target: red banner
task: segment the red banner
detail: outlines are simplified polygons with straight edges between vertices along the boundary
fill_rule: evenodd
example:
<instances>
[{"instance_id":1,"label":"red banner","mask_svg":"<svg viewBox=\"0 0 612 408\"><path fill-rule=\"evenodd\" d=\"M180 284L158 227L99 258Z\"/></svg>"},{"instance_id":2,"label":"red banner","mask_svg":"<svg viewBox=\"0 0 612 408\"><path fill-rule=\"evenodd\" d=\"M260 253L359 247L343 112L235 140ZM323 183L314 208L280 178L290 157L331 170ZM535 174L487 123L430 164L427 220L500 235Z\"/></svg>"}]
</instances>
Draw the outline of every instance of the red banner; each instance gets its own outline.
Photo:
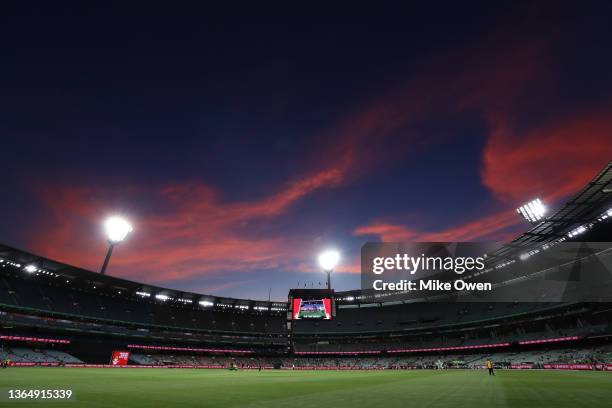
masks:
<instances>
[{"instance_id":1,"label":"red banner","mask_svg":"<svg viewBox=\"0 0 612 408\"><path fill-rule=\"evenodd\" d=\"M432 348L406 349L400 349L388 350L388 353L404 353L421 352L444 351L460 350L488 348L507 347L511 345L510 343L496 343L494 344L471 345L467 346L444 347Z\"/></svg>"},{"instance_id":2,"label":"red banner","mask_svg":"<svg viewBox=\"0 0 612 408\"><path fill-rule=\"evenodd\" d=\"M113 351L112 357L111 360L111 365L116 366L127 366L130 354L130 352L128 351Z\"/></svg>"},{"instance_id":3,"label":"red banner","mask_svg":"<svg viewBox=\"0 0 612 408\"><path fill-rule=\"evenodd\" d=\"M53 343L69 344L70 340L60 339L36 338L34 337L14 336L4 335L0 335L0 340L19 341L30 342Z\"/></svg>"},{"instance_id":4,"label":"red banner","mask_svg":"<svg viewBox=\"0 0 612 408\"><path fill-rule=\"evenodd\" d=\"M593 365L589 364L544 364L544 368L547 369L569 370L591 370L593 369Z\"/></svg>"},{"instance_id":5,"label":"red banner","mask_svg":"<svg viewBox=\"0 0 612 408\"><path fill-rule=\"evenodd\" d=\"M129 344L126 348L147 349L158 350L181 351L207 352L222 353L248 354L253 353L252 350L223 349L203 348L180 347L164 346L157 346L139 345Z\"/></svg>"},{"instance_id":6,"label":"red banner","mask_svg":"<svg viewBox=\"0 0 612 408\"><path fill-rule=\"evenodd\" d=\"M567 336L569 337L550 338L533 340L521 341L517 342L521 345L539 344L546 343L569 341L579 340L581 338L578 336Z\"/></svg>"},{"instance_id":7,"label":"red banner","mask_svg":"<svg viewBox=\"0 0 612 408\"><path fill-rule=\"evenodd\" d=\"M140 365L118 366L99 364L66 364L66 367L75 368L134 368L132 369L158 368L162 369L179 368L206 369L227 369L228 367L224 365ZM381 370L385 368L375 367L362 368L354 367L337 367L333 366L327 367L297 367L293 368L289 367L282 367L286 370L366 370ZM260 368L257 366L253 366L241 367L237 367L242 370L255 370ZM264 365L261 369L273 369L274 367L270 365Z\"/></svg>"}]
</instances>

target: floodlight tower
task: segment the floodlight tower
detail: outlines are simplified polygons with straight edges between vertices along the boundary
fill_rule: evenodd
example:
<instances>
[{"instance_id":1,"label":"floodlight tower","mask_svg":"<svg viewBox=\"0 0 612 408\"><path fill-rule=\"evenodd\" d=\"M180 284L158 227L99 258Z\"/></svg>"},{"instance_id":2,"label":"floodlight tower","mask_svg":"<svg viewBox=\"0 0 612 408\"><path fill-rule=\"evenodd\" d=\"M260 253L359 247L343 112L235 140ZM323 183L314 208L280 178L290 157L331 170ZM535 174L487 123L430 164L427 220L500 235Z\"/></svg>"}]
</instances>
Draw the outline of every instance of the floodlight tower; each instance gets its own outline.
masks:
<instances>
[{"instance_id":1,"label":"floodlight tower","mask_svg":"<svg viewBox=\"0 0 612 408\"><path fill-rule=\"evenodd\" d=\"M114 246L122 242L133 229L132 225L128 221L121 217L113 216L107 219L104 224L105 231L110 245L100 273L104 275L106 271Z\"/></svg>"},{"instance_id":2,"label":"floodlight tower","mask_svg":"<svg viewBox=\"0 0 612 408\"><path fill-rule=\"evenodd\" d=\"M336 266L340 260L340 255L338 251L334 250L326 250L320 254L318 259L320 265L326 273L327 277L327 289L331 290L331 273Z\"/></svg>"}]
</instances>

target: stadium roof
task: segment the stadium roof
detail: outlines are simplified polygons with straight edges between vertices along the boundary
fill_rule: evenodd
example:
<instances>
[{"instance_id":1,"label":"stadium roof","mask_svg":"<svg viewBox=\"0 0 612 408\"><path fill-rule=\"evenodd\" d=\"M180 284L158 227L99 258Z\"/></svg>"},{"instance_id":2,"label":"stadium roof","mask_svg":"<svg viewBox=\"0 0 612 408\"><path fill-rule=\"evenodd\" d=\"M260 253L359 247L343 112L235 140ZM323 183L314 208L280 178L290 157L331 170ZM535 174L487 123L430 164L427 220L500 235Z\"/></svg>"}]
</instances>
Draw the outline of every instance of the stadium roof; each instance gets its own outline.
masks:
<instances>
[{"instance_id":1,"label":"stadium roof","mask_svg":"<svg viewBox=\"0 0 612 408\"><path fill-rule=\"evenodd\" d=\"M250 309L259 310L285 311L279 309L285 307L284 303L231 298L207 295L171 289L137 282L102 274L45 258L25 251L0 244L0 265L4 267L8 266L10 270L19 270L26 274L28 265L32 267L32 273L48 279L54 280L59 284L69 285L83 290L90 291L94 290L115 295L128 295L148 294L148 297L153 298L157 295L167 296L169 301L187 303L211 302L210 306L217 305L240 309L240 305L249 305Z\"/></svg>"},{"instance_id":2,"label":"stadium roof","mask_svg":"<svg viewBox=\"0 0 612 408\"><path fill-rule=\"evenodd\" d=\"M612 160L605 167L601 172L568 202L553 214L545 218L532 228L501 248L487 255L493 258L503 259L514 256L526 248L531 248L536 244L541 245L549 243L566 241L574 231L586 232L599 222L604 215L612 209Z\"/></svg>"}]
</instances>

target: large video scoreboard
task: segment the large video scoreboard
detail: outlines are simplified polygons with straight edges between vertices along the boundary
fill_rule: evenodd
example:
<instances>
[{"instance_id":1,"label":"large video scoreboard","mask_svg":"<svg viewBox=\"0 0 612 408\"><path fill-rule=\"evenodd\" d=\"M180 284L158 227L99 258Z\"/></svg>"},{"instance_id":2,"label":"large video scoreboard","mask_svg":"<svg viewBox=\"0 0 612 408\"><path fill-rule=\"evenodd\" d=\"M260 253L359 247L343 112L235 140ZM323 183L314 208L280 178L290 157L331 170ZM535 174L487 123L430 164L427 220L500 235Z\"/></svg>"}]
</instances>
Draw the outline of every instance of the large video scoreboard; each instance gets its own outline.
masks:
<instances>
[{"instance_id":1,"label":"large video scoreboard","mask_svg":"<svg viewBox=\"0 0 612 408\"><path fill-rule=\"evenodd\" d=\"M292 289L289 293L289 316L290 320L331 320L335 315L335 310L334 291L326 289Z\"/></svg>"}]
</instances>

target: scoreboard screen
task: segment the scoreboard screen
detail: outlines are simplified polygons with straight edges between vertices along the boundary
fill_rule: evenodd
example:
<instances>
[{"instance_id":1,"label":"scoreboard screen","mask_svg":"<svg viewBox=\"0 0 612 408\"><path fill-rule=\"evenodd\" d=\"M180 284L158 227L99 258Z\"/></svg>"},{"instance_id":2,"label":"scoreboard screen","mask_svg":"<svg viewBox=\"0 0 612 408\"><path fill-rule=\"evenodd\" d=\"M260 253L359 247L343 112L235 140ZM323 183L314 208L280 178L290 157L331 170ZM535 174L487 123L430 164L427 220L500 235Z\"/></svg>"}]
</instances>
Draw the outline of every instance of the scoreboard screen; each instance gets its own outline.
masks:
<instances>
[{"instance_id":1,"label":"scoreboard screen","mask_svg":"<svg viewBox=\"0 0 612 408\"><path fill-rule=\"evenodd\" d=\"M318 299L311 299L307 300L299 298L293 298L293 320L302 319L323 319L327 320L331 319L332 313L332 302L330 298Z\"/></svg>"},{"instance_id":2,"label":"scoreboard screen","mask_svg":"<svg viewBox=\"0 0 612 408\"><path fill-rule=\"evenodd\" d=\"M289 293L289 310L287 316L288 321L305 320L332 320L335 316L335 294L333 290L321 289L291 289Z\"/></svg>"}]
</instances>

